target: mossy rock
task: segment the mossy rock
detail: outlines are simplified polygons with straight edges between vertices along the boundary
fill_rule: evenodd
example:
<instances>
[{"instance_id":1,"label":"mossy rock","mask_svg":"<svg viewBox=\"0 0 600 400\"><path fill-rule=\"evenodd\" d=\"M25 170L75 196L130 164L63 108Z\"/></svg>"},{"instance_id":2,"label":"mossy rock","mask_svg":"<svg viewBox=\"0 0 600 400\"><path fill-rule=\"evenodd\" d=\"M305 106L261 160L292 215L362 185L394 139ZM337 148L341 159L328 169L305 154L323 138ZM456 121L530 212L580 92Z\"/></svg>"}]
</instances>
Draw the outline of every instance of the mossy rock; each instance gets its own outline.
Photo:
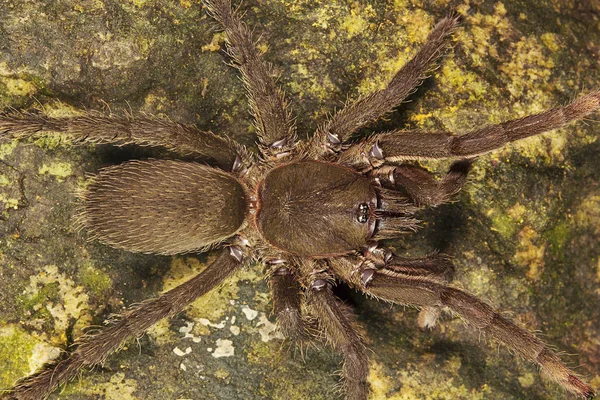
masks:
<instances>
[{"instance_id":1,"label":"mossy rock","mask_svg":"<svg viewBox=\"0 0 600 400\"><path fill-rule=\"evenodd\" d=\"M262 35L260 47L274 67L298 117L299 133L306 138L326 115L347 100L379 87L417 51L435 22L453 10L462 16L453 51L407 103L388 118L362 133L401 127L462 132L487 124L524 116L558 105L599 86L600 3L552 1L394 1L264 1L244 1L245 21ZM423 229L416 234L388 244L401 254L420 256L438 249L454 256L457 267L456 285L476 294L540 335L598 389L600 382L600 204L598 124L592 120L519 142L479 158L466 189L452 203L423 213ZM0 4L0 107L41 108L54 115L68 115L83 109L144 112L161 115L230 136L251 147L255 136L242 85L222 51L223 38L198 1L88 1L32 2L17 0ZM126 159L157 156L151 151L129 147L72 146L57 135L43 140L0 143L0 366L0 385L7 386L80 335L85 327L161 291L201 268L214 255L163 257L131 254L86 241L86 233L76 231L73 219L80 204L75 192L85 185L85 174ZM340 359L331 349L307 349L304 356L284 346L273 330L268 289L258 268L242 272L221 289L172 320L161 323L138 342L110 358L103 367L84 374L54 398L75 399L277 399L332 398ZM486 341L458 320L446 316L431 333L416 328L416 310L378 303L339 287L339 294L354 307L371 353L373 399L545 399L565 396L561 388L540 379L535 367ZM422 164L441 174L448 166L447 161Z\"/></svg>"}]
</instances>

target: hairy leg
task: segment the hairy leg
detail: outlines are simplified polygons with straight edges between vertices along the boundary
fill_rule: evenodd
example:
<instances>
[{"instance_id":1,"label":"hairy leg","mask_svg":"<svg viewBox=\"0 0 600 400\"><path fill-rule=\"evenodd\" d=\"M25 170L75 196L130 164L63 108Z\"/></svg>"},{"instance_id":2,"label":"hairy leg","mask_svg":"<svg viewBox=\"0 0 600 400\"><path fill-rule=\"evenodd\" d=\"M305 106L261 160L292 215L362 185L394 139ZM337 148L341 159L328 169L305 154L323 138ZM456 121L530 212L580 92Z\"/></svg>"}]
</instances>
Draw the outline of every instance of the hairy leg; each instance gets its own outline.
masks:
<instances>
[{"instance_id":1,"label":"hairy leg","mask_svg":"<svg viewBox=\"0 0 600 400\"><path fill-rule=\"evenodd\" d=\"M442 254L434 254L421 258L408 258L400 257L390 252L386 259L385 269L392 271L396 273L414 277L424 277L433 280L445 283L451 282L454 276L455 268L449 256Z\"/></svg>"},{"instance_id":2,"label":"hairy leg","mask_svg":"<svg viewBox=\"0 0 600 400\"><path fill-rule=\"evenodd\" d=\"M385 256L385 269L391 273L417 278L421 277L442 283L449 283L453 280L455 268L449 256L442 254L434 254L421 258L408 258L400 257L390 252ZM432 329L436 324L441 312L440 306L422 306L418 316L417 323L420 328Z\"/></svg>"},{"instance_id":3,"label":"hairy leg","mask_svg":"<svg viewBox=\"0 0 600 400\"><path fill-rule=\"evenodd\" d=\"M436 24L425 43L414 57L401 69L393 77L386 88L369 94L346 106L335 114L324 124L318 128L307 149L311 156L317 157L330 151L340 151L343 143L350 139L351 135L363 127L389 113L411 94L431 72L436 67L436 62L445 51L450 36L457 27L458 20L454 15L443 19Z\"/></svg>"},{"instance_id":4,"label":"hairy leg","mask_svg":"<svg viewBox=\"0 0 600 400\"><path fill-rule=\"evenodd\" d=\"M342 369L342 375L343 391L347 400L366 400L369 392L369 386L367 380L369 372L369 363L367 351L361 338L354 328L351 315L332 293L330 283L323 279L315 279L307 291L307 305L312 315L316 317L319 327L325 334L327 340L334 348L342 353L344 358Z\"/></svg>"},{"instance_id":5,"label":"hairy leg","mask_svg":"<svg viewBox=\"0 0 600 400\"><path fill-rule=\"evenodd\" d=\"M240 171L251 162L251 155L240 145L234 141L194 127L173 122L167 119L143 115L135 118L129 115L122 116L108 115L98 112L86 112L79 116L72 117L54 118L38 113L11 112L0 114L0 142L3 138L16 139L40 136L53 132L62 133L70 140L79 143L95 143L121 145L131 144L162 147L184 155L196 156L210 162L225 170Z\"/></svg>"},{"instance_id":6,"label":"hairy leg","mask_svg":"<svg viewBox=\"0 0 600 400\"><path fill-rule=\"evenodd\" d=\"M373 171L372 175L378 177L383 184L392 188L405 190L407 194L411 197L416 206L421 206L434 207L450 201L453 196L458 193L466 181L466 178L473 161L472 159L465 159L454 162L451 166L447 174L440 180L436 180L432 174L425 170L416 166L402 165L396 167L386 166L377 169Z\"/></svg>"},{"instance_id":7,"label":"hairy leg","mask_svg":"<svg viewBox=\"0 0 600 400\"><path fill-rule=\"evenodd\" d=\"M301 305L303 294L297 280L295 273L285 266L278 266L274 264L275 268L272 272L269 281L273 295L274 311L278 325L283 335L292 341L301 343L311 339L307 324L302 315L301 310Z\"/></svg>"},{"instance_id":8,"label":"hairy leg","mask_svg":"<svg viewBox=\"0 0 600 400\"><path fill-rule=\"evenodd\" d=\"M581 119L600 108L600 91L596 91L579 98L566 106L556 108L537 114L495 125L488 126L457 136L447 132L433 133L402 131L393 131L375 135L348 148L340 157L340 162L362 170L380 166L386 163L394 164L409 159L437 159L457 157L474 157L502 147L508 143L539 134L561 127L573 121Z\"/></svg>"},{"instance_id":9,"label":"hairy leg","mask_svg":"<svg viewBox=\"0 0 600 400\"><path fill-rule=\"evenodd\" d=\"M244 83L248 92L251 112L254 118L259 138L259 147L265 157L275 159L287 156L292 152L296 145L295 125L283 93L276 85L272 78L273 72L271 66L262 59L254 43L250 32L237 13L233 11L229 0L205 0L204 2L211 16L219 22L224 28L227 40L227 50L233 61L233 65L239 69Z\"/></svg>"},{"instance_id":10,"label":"hairy leg","mask_svg":"<svg viewBox=\"0 0 600 400\"><path fill-rule=\"evenodd\" d=\"M37 400L44 399L55 389L75 376L84 368L90 368L104 361L107 356L121 348L126 341L140 336L153 325L162 319L181 312L193 301L218 285L241 265L243 252L241 247L233 246L222 252L220 256L200 274L186 282L154 299L148 300L126 311L122 318L96 333L87 335L79 341L76 348L68 357L21 381L10 391L0 396L3 400Z\"/></svg>"},{"instance_id":11,"label":"hairy leg","mask_svg":"<svg viewBox=\"0 0 600 400\"><path fill-rule=\"evenodd\" d=\"M377 270L364 263L355 266L350 258L332 266L336 274L360 290L381 299L400 304L415 305L421 307L446 307L458 315L470 325L484 332L505 345L523 357L537 363L541 368L543 373L560 384L567 390L585 398L594 398L594 393L590 385L584 382L571 370L564 365L556 354L530 332L518 326L502 316L491 307L475 297L463 291L423 277L410 277L384 268Z\"/></svg>"},{"instance_id":12,"label":"hairy leg","mask_svg":"<svg viewBox=\"0 0 600 400\"><path fill-rule=\"evenodd\" d=\"M342 388L347 400L366 400L369 392L369 386L367 381L369 370L368 355L362 339L355 329L353 318L348 309L336 299L331 289L333 278L328 272L328 267L324 260L316 260L304 258L297 260L296 264L300 275L300 281L305 293L305 303L307 311L315 318L319 330L324 335L324 339L335 349L342 353L344 359L341 373L342 383Z\"/></svg>"}]
</instances>

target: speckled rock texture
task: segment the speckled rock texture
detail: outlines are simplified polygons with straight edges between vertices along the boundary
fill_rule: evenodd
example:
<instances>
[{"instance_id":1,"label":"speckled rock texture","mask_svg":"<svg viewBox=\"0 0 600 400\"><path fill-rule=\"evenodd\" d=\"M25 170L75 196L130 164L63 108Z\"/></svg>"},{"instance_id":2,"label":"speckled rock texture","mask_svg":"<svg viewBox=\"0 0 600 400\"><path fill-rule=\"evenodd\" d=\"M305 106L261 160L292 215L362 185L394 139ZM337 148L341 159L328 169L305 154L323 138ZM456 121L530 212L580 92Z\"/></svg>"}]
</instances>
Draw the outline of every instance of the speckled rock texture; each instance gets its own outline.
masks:
<instances>
[{"instance_id":1,"label":"speckled rock texture","mask_svg":"<svg viewBox=\"0 0 600 400\"><path fill-rule=\"evenodd\" d=\"M416 52L435 22L454 9L463 19L446 60L403 107L371 130L401 127L464 132L476 127L538 112L600 87L600 1L528 0L489 0L429 1L249 0L240 5L247 22L262 36L260 46L281 76L279 82L290 98L301 134L310 135L319 121L347 100L379 87ZM479 158L467 186L454 203L422 212L422 231L388 244L402 255L422 256L437 249L454 256L458 271L454 285L474 293L537 333L600 389L600 126L597 113L591 120L514 144ZM163 1L141 0L0 1L0 108L43 109L51 115L71 115L83 109L156 114L229 135L251 147L255 136L241 83L222 51L224 40L198 0ZM131 254L86 240L86 231L76 231L77 190L85 186L86 174L127 159L162 156L160 152L130 147L73 146L57 135L43 139L0 143L0 387L7 388L78 338L88 325L100 325L103 319L178 283L202 268L214 255L166 257ZM274 328L267 286L258 267L242 272L182 314L153 328L151 332L67 386L55 399L335 399L340 357L330 349L305 349L304 354L284 344ZM569 399L559 387L540 378L535 367L517 358L448 314L432 332L417 329L415 310L376 302L340 286L338 292L355 310L371 354L372 399ZM433 171L444 172L448 161L422 163Z\"/></svg>"}]
</instances>

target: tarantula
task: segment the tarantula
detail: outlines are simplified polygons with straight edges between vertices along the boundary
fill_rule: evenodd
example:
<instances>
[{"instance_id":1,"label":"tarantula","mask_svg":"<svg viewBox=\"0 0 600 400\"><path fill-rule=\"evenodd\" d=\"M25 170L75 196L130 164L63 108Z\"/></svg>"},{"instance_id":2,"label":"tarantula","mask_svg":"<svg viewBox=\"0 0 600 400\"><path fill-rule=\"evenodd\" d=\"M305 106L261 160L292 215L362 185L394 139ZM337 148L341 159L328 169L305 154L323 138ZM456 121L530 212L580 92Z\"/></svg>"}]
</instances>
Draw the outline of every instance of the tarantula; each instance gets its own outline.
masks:
<instances>
[{"instance_id":1,"label":"tarantula","mask_svg":"<svg viewBox=\"0 0 600 400\"><path fill-rule=\"evenodd\" d=\"M593 390L572 371L543 342L468 293L450 286L454 268L448 257L438 254L423 258L403 258L380 246L378 242L416 229L415 213L419 207L433 207L448 201L462 188L474 158L511 142L551 130L588 115L600 107L600 90L579 98L568 105L530 116L486 127L458 136L444 132L388 131L352 143L351 136L361 128L391 112L427 77L445 50L458 21L454 15L437 22L420 51L395 74L387 86L345 106L326 120L306 142L298 141L292 115L282 92L273 82L271 66L262 60L249 31L228 0L205 0L208 11L224 28L229 57L244 79L258 135L259 157L230 139L188 126L153 117L123 118L92 113L72 118L52 118L37 114L11 112L0 116L0 133L6 138L24 138L56 130L79 142L160 146L190 157L210 161L218 168L191 161L151 159L127 162L100 170L85 189L82 222L93 238L114 247L135 252L171 255L222 248L216 260L197 276L164 294L129 309L121 319L82 340L70 355L23 381L2 397L12 399L41 399L85 368L99 364L128 339L138 337L159 320L174 315L248 263L259 262L265 265L273 295L274 313L282 333L292 341L303 342L322 335L343 355L342 386L347 399L367 399L368 353L350 315L332 292L334 281L341 281L377 299L420 307L419 325L431 328L444 307L525 358L538 363L543 371L567 390L582 397L594 398ZM419 167L403 164L405 160L436 159L456 158L446 175L439 182Z\"/></svg>"}]
</instances>

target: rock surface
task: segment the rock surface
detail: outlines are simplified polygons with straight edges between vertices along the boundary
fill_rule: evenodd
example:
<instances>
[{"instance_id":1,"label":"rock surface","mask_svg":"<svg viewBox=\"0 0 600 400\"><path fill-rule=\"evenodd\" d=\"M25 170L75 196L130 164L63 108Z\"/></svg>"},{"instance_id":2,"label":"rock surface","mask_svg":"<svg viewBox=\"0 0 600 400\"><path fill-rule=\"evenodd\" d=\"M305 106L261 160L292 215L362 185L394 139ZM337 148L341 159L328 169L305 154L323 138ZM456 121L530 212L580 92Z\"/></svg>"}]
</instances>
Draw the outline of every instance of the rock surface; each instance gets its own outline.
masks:
<instances>
[{"instance_id":1,"label":"rock surface","mask_svg":"<svg viewBox=\"0 0 600 400\"><path fill-rule=\"evenodd\" d=\"M434 1L408 0L355 2L332 0L306 1L261 0L242 3L246 21L262 37L260 46L274 66L298 116L299 132L308 136L320 121L346 100L380 87L418 49L435 22L454 9L463 19L452 52L405 106L371 130L406 127L462 133L476 127L542 111L600 86L600 2L524 1ZM478 295L542 337L598 389L600 385L600 324L600 125L593 120L523 141L479 158L468 185L454 203L423 212L423 230L390 244L400 254L421 256L438 249L456 258L456 285ZM17 0L0 3L0 107L43 108L52 115L70 115L81 109L146 112L227 134L251 147L255 137L243 88L234 70L226 66L222 38L198 1L106 0L72 0L35 2ZM0 387L8 387L80 336L84 328L172 286L202 267L214 255L163 257L131 254L86 241L86 233L76 231L73 219L80 204L74 192L85 186L85 174L126 159L161 155L145 149L70 145L59 136L20 142L0 142L0 367ZM171 321L163 321L146 336L110 358L103 367L84 374L53 399L329 399L335 393L340 357L329 349L307 349L304 355L283 345L273 325L267 287L258 268L245 271ZM372 399L547 399L567 396L555 384L543 382L534 366L487 342L457 319L447 315L431 333L416 328L416 310L383 304L340 288L340 294L354 307L371 353ZM448 162L422 163L433 171L444 172Z\"/></svg>"}]
</instances>

